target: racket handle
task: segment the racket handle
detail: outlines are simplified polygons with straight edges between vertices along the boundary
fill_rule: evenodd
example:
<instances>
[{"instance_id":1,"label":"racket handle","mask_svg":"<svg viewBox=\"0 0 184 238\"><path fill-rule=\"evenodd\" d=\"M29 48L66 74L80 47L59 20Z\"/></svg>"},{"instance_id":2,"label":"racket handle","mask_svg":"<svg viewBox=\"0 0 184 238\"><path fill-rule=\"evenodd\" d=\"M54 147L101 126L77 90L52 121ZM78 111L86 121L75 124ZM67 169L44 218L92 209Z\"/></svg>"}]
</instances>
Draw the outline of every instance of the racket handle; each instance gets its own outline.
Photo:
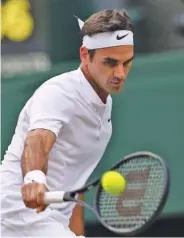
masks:
<instances>
[{"instance_id":1,"label":"racket handle","mask_svg":"<svg viewBox=\"0 0 184 238\"><path fill-rule=\"evenodd\" d=\"M56 191L52 192L46 192L45 195L44 199L44 203L47 205L51 203L59 203L64 202L64 196L65 192L63 191Z\"/></svg>"}]
</instances>

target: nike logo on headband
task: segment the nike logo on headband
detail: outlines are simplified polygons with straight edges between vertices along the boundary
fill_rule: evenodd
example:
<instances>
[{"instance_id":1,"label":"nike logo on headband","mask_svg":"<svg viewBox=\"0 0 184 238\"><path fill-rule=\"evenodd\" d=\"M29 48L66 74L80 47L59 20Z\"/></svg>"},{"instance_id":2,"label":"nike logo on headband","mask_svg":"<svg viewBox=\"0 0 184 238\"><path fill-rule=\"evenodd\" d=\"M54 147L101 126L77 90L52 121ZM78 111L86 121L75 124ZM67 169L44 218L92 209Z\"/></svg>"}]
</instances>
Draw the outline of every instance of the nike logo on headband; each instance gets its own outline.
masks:
<instances>
[{"instance_id":1,"label":"nike logo on headband","mask_svg":"<svg viewBox=\"0 0 184 238\"><path fill-rule=\"evenodd\" d=\"M116 39L119 40L120 40L127 36L129 33L128 33L125 35L121 36L117 35Z\"/></svg>"}]
</instances>

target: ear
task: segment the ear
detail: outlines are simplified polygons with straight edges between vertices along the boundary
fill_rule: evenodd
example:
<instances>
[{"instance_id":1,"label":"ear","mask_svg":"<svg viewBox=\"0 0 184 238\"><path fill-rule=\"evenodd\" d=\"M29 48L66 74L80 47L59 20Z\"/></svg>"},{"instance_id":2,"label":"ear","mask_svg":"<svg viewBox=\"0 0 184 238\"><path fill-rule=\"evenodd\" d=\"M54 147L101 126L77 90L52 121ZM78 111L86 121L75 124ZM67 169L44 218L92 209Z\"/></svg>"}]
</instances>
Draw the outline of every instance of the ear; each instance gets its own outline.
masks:
<instances>
[{"instance_id":1,"label":"ear","mask_svg":"<svg viewBox=\"0 0 184 238\"><path fill-rule=\"evenodd\" d=\"M82 64L87 65L89 61L88 49L86 47L82 46L80 48L80 59L82 63Z\"/></svg>"}]
</instances>

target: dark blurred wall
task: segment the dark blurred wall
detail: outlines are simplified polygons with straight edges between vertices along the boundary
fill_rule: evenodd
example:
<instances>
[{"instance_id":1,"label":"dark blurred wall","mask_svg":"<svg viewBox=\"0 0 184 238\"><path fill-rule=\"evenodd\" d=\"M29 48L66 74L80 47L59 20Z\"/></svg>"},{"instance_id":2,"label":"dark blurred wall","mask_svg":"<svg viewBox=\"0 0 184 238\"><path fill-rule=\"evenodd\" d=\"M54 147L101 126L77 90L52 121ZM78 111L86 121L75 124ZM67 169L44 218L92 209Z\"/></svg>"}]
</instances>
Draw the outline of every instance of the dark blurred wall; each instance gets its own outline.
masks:
<instances>
[{"instance_id":1,"label":"dark blurred wall","mask_svg":"<svg viewBox=\"0 0 184 238\"><path fill-rule=\"evenodd\" d=\"M49 54L50 40L50 11L48 5L48 0L38 0L40 1L32 0L4 0L2 4L2 11L1 46L1 56L2 54L1 63L1 72L3 77L10 77L14 75L18 75L28 73L44 71L51 69L51 63Z\"/></svg>"},{"instance_id":2,"label":"dark blurred wall","mask_svg":"<svg viewBox=\"0 0 184 238\"><path fill-rule=\"evenodd\" d=\"M149 52L152 52L157 51L155 52L163 51L171 49L177 49L184 48L184 35L180 34L178 31L179 24L178 17L182 14L184 14L184 3L180 0L144 0L144 6L147 12L148 17L147 17L146 21L147 29L149 29L149 33L147 38L148 42Z\"/></svg>"},{"instance_id":3,"label":"dark blurred wall","mask_svg":"<svg viewBox=\"0 0 184 238\"><path fill-rule=\"evenodd\" d=\"M23 73L27 72L42 71L47 70L54 64L64 61L79 59L79 48L81 45L81 37L80 32L75 15L84 20L85 20L93 13L106 9L119 9L123 8L127 9L132 19L134 26L135 50L136 54L157 52L162 51L166 51L172 49L179 49L184 47L184 36L178 30L178 19L184 12L184 3L180 0L112 0L92 0L88 1L84 0L79 0L75 1L71 0L21 0L30 4L29 11L34 22L34 26L33 31L29 38L21 41L9 39L5 36L2 41L2 72L3 76ZM15 24L11 29L17 29L20 27ZM18 13L15 18L15 21L20 20ZM3 4L10 2L12 0L4 0ZM4 22L4 14L1 21ZM25 22L23 18L21 25ZM14 8L14 13L16 12Z\"/></svg>"}]
</instances>

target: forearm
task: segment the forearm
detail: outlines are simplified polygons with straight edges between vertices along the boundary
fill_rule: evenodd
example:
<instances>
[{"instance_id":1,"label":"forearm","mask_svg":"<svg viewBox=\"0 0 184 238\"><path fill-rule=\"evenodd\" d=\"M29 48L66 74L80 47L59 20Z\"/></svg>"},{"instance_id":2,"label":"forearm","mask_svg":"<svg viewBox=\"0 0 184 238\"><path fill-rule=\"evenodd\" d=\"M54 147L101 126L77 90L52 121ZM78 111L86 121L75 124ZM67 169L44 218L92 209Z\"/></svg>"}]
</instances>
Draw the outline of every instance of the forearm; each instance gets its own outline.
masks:
<instances>
[{"instance_id":1,"label":"forearm","mask_svg":"<svg viewBox=\"0 0 184 238\"><path fill-rule=\"evenodd\" d=\"M29 132L24 144L24 148L21 161L22 171L23 176L25 176L26 173L33 170L40 170L44 172L46 175L47 169L48 159L48 155L51 148L50 143L48 143L48 139L46 140L45 141L44 133L47 133L42 130L40 129L41 130L33 131Z\"/></svg>"},{"instance_id":2,"label":"forearm","mask_svg":"<svg viewBox=\"0 0 184 238\"><path fill-rule=\"evenodd\" d=\"M84 235L84 208L82 206L78 205L77 204L73 210L72 216L70 220L70 229L77 235ZM82 195L80 195L79 199L82 200L84 199L84 196Z\"/></svg>"}]
</instances>

